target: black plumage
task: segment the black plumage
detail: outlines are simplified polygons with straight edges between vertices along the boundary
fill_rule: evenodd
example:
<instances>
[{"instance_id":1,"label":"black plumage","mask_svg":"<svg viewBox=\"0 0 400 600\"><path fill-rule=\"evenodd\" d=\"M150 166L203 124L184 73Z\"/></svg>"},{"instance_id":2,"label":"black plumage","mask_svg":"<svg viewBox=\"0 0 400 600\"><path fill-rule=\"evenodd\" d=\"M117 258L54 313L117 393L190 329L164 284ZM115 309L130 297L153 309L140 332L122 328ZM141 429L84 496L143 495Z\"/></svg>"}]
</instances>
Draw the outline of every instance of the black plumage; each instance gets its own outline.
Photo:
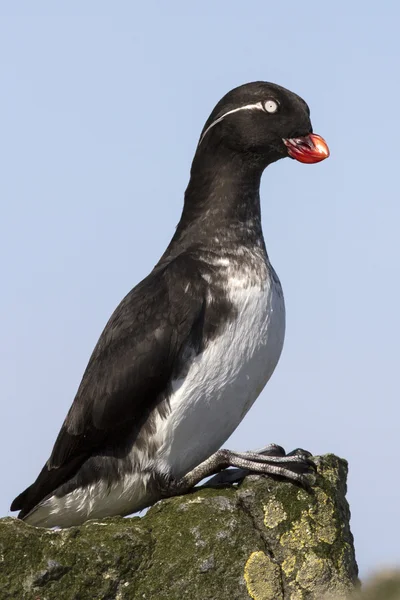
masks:
<instances>
[{"instance_id":1,"label":"black plumage","mask_svg":"<svg viewBox=\"0 0 400 600\"><path fill-rule=\"evenodd\" d=\"M233 309L225 300L206 307L206 282L201 276L207 269L206 265L200 265L197 258L187 253L162 262L124 298L108 322L91 356L74 401L58 435L51 456L34 483L14 500L10 510L20 510L19 518L23 518L38 503L72 478L72 483L58 490L60 495L79 485L87 485L98 479L101 469L107 468L109 479L119 477L118 468L114 468L107 451L116 456L123 456L132 444L141 444L151 430L155 411L168 411L169 385L172 379L182 376L187 362L193 354L201 352L204 343L216 335L222 318L233 317ZM98 457L75 478L76 473L89 458ZM108 461L101 461L101 454L108 456Z\"/></svg>"}]
</instances>

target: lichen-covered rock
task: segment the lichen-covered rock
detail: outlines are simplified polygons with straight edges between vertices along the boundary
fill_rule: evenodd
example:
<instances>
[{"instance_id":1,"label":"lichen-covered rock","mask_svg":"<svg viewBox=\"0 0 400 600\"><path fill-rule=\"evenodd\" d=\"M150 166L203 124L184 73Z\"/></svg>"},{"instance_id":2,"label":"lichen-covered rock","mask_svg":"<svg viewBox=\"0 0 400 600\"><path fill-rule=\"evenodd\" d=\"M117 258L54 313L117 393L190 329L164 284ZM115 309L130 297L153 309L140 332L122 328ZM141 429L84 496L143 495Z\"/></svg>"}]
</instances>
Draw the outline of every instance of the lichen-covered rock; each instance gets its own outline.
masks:
<instances>
[{"instance_id":1,"label":"lichen-covered rock","mask_svg":"<svg viewBox=\"0 0 400 600\"><path fill-rule=\"evenodd\" d=\"M349 525L349 508L345 498L347 463L333 455L317 458L318 474L311 494L289 482L249 475L240 486L198 489L189 495L164 500L152 507L144 517L116 518L88 522L82 526L59 531L34 528L12 518L0 519L0 600L222 600L320 600L325 594L332 594L339 600L347 596L357 582L357 568Z\"/></svg>"},{"instance_id":2,"label":"lichen-covered rock","mask_svg":"<svg viewBox=\"0 0 400 600\"><path fill-rule=\"evenodd\" d=\"M237 491L242 506L252 515L253 521L265 544L266 553L280 569L280 597L271 586L271 578L276 577L276 573L270 568L265 571L269 574L264 577L264 593L260 579L256 574L261 560L250 557L245 566L245 576L250 597L256 600L274 600L278 598L294 600L321 599L324 595L333 594L338 599L346 597L357 582L357 567L354 554L353 540L349 526L350 514L348 504L345 498L346 488L347 462L330 455L315 459L318 466L318 476L311 495L303 489L279 483L248 477ZM250 582L257 578L257 587Z\"/></svg>"}]
</instances>

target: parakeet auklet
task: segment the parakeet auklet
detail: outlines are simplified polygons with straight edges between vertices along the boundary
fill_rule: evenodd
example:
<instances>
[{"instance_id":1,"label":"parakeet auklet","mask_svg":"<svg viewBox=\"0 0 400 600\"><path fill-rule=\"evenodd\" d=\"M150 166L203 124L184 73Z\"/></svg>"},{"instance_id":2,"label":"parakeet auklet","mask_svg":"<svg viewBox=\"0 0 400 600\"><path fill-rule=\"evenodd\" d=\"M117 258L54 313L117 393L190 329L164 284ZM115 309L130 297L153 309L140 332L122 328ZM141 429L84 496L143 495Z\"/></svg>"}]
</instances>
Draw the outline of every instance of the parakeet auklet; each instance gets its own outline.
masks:
<instances>
[{"instance_id":1,"label":"parakeet auklet","mask_svg":"<svg viewBox=\"0 0 400 600\"><path fill-rule=\"evenodd\" d=\"M61 428L50 457L35 482L14 500L11 507L29 524L46 527L78 525L88 519L130 514L164 497L187 492L202 479L231 466L267 474L277 474L305 485L312 464L307 453L300 451L286 455L281 447L272 445L255 452L236 452L218 449L235 430L272 375L281 354L285 329L285 310L281 286L267 255L261 225L259 187L264 168L287 155L304 163L315 163L328 157L330 151L322 138L312 133L308 104L295 94L273 83L254 82L233 89L217 104L203 128L193 161L182 214L172 241L151 273L122 300L107 324L93 352L74 401Z\"/></svg>"}]
</instances>

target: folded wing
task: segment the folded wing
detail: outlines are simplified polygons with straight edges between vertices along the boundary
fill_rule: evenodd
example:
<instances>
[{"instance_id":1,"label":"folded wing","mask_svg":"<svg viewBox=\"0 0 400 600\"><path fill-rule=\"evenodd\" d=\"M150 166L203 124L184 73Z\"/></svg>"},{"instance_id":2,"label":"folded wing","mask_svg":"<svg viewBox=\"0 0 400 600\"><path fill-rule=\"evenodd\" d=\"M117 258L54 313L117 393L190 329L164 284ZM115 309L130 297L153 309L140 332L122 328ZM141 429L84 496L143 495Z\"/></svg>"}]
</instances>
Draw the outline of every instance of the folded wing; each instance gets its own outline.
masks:
<instances>
[{"instance_id":1,"label":"folded wing","mask_svg":"<svg viewBox=\"0 0 400 600\"><path fill-rule=\"evenodd\" d=\"M50 457L35 482L13 501L10 510L20 510L19 517L23 517L42 500L50 495L61 485L73 477L88 457L118 442L123 436L141 423L157 402L161 394L167 393L170 381L184 369L186 357L191 353L200 351L205 307L204 281L196 272L196 262L186 255L177 258L162 268L158 267L126 296L110 318L92 354L73 403L59 433Z\"/></svg>"}]
</instances>

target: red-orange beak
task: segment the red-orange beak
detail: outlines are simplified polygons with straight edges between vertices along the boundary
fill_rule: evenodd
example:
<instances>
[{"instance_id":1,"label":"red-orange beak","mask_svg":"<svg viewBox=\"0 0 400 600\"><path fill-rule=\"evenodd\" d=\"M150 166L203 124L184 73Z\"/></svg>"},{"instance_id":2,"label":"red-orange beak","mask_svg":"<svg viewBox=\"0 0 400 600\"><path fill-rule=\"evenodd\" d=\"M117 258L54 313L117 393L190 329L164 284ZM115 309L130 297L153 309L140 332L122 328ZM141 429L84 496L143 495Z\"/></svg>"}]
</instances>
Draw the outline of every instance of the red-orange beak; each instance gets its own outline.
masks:
<instances>
[{"instance_id":1,"label":"red-orange beak","mask_svg":"<svg viewBox=\"0 0 400 600\"><path fill-rule=\"evenodd\" d=\"M300 162L310 164L319 162L329 157L330 154L329 149L324 139L320 136L316 134L310 134L307 136L288 139L282 139L287 148L289 156L299 161Z\"/></svg>"}]
</instances>

